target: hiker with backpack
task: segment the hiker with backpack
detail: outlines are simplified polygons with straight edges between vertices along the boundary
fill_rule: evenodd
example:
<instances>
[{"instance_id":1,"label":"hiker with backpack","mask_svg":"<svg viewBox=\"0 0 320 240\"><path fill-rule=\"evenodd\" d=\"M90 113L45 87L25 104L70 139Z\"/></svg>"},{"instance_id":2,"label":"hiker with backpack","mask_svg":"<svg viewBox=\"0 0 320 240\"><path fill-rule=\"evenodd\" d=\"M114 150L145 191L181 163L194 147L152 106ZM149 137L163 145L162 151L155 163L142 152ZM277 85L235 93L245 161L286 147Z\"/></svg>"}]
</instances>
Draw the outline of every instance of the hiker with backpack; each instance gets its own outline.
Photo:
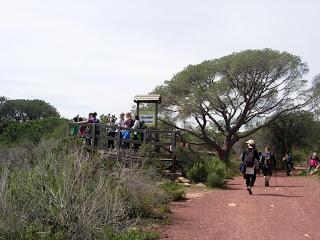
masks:
<instances>
[{"instance_id":1,"label":"hiker with backpack","mask_svg":"<svg viewBox=\"0 0 320 240\"><path fill-rule=\"evenodd\" d=\"M276 165L276 161L275 156L271 151L269 147L265 147L265 151L262 156L262 172L264 176L265 186L268 187L269 187L269 182L273 172L273 168L274 169Z\"/></svg>"},{"instance_id":2,"label":"hiker with backpack","mask_svg":"<svg viewBox=\"0 0 320 240\"><path fill-rule=\"evenodd\" d=\"M246 181L247 190L251 196L252 194L252 188L254 185L256 179L256 175L259 167L259 156L258 152L255 148L255 144L254 140L251 139L246 142L248 149L244 151L243 155L242 156L242 165L241 170L244 175L244 178Z\"/></svg>"}]
</instances>

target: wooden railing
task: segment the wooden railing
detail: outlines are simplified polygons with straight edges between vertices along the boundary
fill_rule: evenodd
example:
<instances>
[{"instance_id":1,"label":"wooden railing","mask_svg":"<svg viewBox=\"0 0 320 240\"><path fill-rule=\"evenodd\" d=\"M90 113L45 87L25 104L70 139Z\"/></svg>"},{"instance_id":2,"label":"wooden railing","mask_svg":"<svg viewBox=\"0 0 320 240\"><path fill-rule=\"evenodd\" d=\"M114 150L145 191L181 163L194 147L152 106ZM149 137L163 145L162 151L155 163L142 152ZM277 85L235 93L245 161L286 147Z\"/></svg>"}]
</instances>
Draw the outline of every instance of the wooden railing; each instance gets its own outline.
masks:
<instances>
[{"instance_id":1,"label":"wooden railing","mask_svg":"<svg viewBox=\"0 0 320 240\"><path fill-rule=\"evenodd\" d=\"M143 144L156 146L154 148L161 160L170 161L173 168L175 167L176 153L177 142L179 141L180 132L174 129L170 130L160 130L147 128L145 129L137 129L125 128L104 124L78 123L69 123L69 133L74 136L82 138L85 144L92 148L100 150L107 150L111 148L133 148L136 150ZM128 133L130 131L130 138L125 138L124 135ZM139 135L141 139L137 139Z\"/></svg>"}]
</instances>

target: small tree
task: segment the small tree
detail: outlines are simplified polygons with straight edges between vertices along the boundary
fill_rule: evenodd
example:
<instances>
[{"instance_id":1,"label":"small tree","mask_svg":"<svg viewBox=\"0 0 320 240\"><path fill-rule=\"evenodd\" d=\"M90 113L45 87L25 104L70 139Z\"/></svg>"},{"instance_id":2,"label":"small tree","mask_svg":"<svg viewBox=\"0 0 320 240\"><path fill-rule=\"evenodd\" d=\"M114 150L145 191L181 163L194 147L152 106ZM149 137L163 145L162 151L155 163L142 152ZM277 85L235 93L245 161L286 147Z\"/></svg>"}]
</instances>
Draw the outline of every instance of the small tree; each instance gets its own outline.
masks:
<instances>
[{"instance_id":1,"label":"small tree","mask_svg":"<svg viewBox=\"0 0 320 240\"><path fill-rule=\"evenodd\" d=\"M173 76L171 80L156 88L154 92L163 95L162 113L167 116L171 116L175 123L183 123L178 128L187 131L211 146L218 154L221 160L228 162L231 148L239 139L247 137L270 123L286 112L305 106L308 102L306 98L308 92L305 88L306 81L302 77L308 70L307 64L301 61L300 57L284 52L280 52L269 49L262 50L249 50L229 55L218 59L207 61L197 65L190 65L180 72ZM238 130L247 130L241 134Z\"/></svg>"}]
</instances>

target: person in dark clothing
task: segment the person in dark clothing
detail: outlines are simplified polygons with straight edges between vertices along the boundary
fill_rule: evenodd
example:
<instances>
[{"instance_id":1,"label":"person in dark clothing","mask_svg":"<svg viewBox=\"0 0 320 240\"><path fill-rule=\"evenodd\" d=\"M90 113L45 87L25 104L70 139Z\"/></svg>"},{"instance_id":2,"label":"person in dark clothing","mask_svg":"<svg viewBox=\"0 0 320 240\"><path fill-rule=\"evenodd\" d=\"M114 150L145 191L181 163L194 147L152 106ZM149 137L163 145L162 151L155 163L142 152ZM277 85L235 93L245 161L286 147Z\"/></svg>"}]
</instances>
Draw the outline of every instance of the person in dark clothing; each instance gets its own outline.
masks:
<instances>
[{"instance_id":1,"label":"person in dark clothing","mask_svg":"<svg viewBox=\"0 0 320 240\"><path fill-rule=\"evenodd\" d=\"M252 192L252 188L254 185L256 178L257 171L259 166L259 156L258 152L255 148L255 144L254 140L251 139L246 142L248 147L248 149L243 153L242 158L242 163L244 166L243 172L244 174L244 178L246 181L247 190L251 196Z\"/></svg>"},{"instance_id":2,"label":"person in dark clothing","mask_svg":"<svg viewBox=\"0 0 320 240\"><path fill-rule=\"evenodd\" d=\"M290 173L292 169L293 165L293 159L291 153L287 153L289 154L286 154L284 158L283 159L283 160L285 164L287 176L290 176Z\"/></svg>"},{"instance_id":3,"label":"person in dark clothing","mask_svg":"<svg viewBox=\"0 0 320 240\"><path fill-rule=\"evenodd\" d=\"M271 152L269 147L265 147L265 151L262 156L262 172L264 176L265 184L266 187L269 187L269 182L273 172L274 167L275 169L276 164L276 160L274 154Z\"/></svg>"}]
</instances>

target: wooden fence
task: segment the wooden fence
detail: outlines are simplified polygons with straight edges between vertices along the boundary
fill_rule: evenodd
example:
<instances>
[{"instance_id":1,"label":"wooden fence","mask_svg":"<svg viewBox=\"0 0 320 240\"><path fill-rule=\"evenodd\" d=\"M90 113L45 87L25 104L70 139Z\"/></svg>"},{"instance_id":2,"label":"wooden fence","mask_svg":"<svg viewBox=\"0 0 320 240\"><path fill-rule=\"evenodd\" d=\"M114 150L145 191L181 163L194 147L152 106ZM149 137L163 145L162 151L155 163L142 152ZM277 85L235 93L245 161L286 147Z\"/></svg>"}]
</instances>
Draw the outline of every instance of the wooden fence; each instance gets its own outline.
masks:
<instances>
[{"instance_id":1,"label":"wooden fence","mask_svg":"<svg viewBox=\"0 0 320 240\"><path fill-rule=\"evenodd\" d=\"M99 150L108 150L112 148L122 148L126 149L128 148L136 150L143 144L148 145L153 145L155 153L161 161L170 162L173 168L175 167L177 142L179 141L180 132L174 129L170 130L160 130L145 128L147 129L137 129L125 128L103 124L79 123L69 123L69 133L73 136L82 138L85 143L90 147ZM124 138L125 134L130 134L130 138Z\"/></svg>"}]
</instances>

